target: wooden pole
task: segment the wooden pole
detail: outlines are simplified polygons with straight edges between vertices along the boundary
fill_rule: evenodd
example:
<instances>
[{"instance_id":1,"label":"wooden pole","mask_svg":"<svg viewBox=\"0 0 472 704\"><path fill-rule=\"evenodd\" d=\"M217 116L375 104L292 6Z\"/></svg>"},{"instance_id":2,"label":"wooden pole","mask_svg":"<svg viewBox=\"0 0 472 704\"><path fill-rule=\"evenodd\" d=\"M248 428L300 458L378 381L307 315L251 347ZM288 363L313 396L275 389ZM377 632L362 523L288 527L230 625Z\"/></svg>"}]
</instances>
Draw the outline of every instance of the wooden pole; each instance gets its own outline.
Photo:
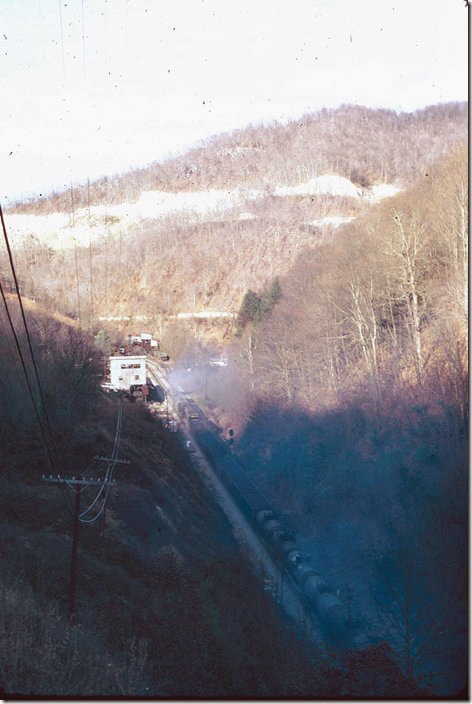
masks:
<instances>
[{"instance_id":1,"label":"wooden pole","mask_svg":"<svg viewBox=\"0 0 472 704\"><path fill-rule=\"evenodd\" d=\"M73 621L75 616L75 600L77 580L77 563L78 547L80 506L81 484L75 484L75 492L74 519L73 524L72 547L69 594L69 613L71 621ZM81 476L77 478L81 481Z\"/></svg>"}]
</instances>

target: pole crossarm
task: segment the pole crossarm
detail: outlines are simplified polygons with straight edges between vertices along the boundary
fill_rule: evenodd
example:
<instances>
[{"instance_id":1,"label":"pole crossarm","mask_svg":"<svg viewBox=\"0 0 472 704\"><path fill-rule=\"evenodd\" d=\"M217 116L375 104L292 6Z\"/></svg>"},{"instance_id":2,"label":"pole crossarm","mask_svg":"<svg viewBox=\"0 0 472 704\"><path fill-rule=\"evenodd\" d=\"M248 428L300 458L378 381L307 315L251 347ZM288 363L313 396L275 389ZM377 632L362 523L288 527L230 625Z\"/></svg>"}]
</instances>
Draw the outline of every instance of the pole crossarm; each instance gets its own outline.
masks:
<instances>
[{"instance_id":1,"label":"pole crossarm","mask_svg":"<svg viewBox=\"0 0 472 704\"><path fill-rule=\"evenodd\" d=\"M71 485L94 486L100 486L115 485L117 480L112 480L90 479L85 478L83 479L78 479L74 477L70 478L65 477L49 475L50 476L42 475L41 480L46 482L59 483Z\"/></svg>"},{"instance_id":2,"label":"pole crossarm","mask_svg":"<svg viewBox=\"0 0 472 704\"><path fill-rule=\"evenodd\" d=\"M110 463L113 464L130 464L130 461L121 459L109 458L101 456L95 456L94 459L97 460Z\"/></svg>"}]
</instances>

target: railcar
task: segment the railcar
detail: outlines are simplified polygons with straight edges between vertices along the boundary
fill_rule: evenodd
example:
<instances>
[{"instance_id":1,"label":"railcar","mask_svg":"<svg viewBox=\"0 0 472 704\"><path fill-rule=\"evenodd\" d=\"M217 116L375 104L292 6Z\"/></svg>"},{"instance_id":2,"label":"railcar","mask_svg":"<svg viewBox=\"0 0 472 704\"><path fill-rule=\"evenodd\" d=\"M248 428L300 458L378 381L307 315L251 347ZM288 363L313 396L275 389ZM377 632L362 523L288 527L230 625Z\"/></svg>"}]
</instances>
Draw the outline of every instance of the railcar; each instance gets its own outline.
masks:
<instances>
[{"instance_id":1,"label":"railcar","mask_svg":"<svg viewBox=\"0 0 472 704\"><path fill-rule=\"evenodd\" d=\"M235 458L230 455L220 455L217 459L216 465L218 472L230 490L244 514L253 522L258 512L270 510L271 505L244 471Z\"/></svg>"},{"instance_id":2,"label":"railcar","mask_svg":"<svg viewBox=\"0 0 472 704\"><path fill-rule=\"evenodd\" d=\"M186 407L182 414L187 420L194 439L211 465L235 499L244 514L251 522L273 555L293 579L308 603L312 605L330 634L334 636L338 643L347 641L347 610L338 597L326 583L312 562L311 556L300 551L297 546L295 534L248 476L241 462L230 453L228 444L220 439L209 428L204 415L195 403L190 405L186 400Z\"/></svg>"}]
</instances>

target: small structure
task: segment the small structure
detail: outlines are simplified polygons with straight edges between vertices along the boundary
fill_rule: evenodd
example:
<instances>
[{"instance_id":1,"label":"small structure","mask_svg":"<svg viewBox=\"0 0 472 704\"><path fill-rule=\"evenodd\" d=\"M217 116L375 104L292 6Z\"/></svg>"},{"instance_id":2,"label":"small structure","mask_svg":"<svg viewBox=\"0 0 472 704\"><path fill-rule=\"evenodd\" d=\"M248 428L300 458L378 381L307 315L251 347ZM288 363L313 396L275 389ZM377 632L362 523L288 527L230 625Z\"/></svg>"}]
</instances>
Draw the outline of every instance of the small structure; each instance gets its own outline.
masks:
<instances>
[{"instance_id":1,"label":"small structure","mask_svg":"<svg viewBox=\"0 0 472 704\"><path fill-rule=\"evenodd\" d=\"M134 347L153 348L159 349L159 341L155 339L148 333L141 333L141 335L128 335L128 344L130 348Z\"/></svg>"},{"instance_id":2,"label":"small structure","mask_svg":"<svg viewBox=\"0 0 472 704\"><path fill-rule=\"evenodd\" d=\"M158 347L158 342L157 340L152 338L152 335L151 335L147 333L141 333L141 338L143 347Z\"/></svg>"},{"instance_id":3,"label":"small structure","mask_svg":"<svg viewBox=\"0 0 472 704\"><path fill-rule=\"evenodd\" d=\"M120 390L130 391L131 386L137 386L146 385L146 356L144 355L113 356L109 357L110 373L110 382L113 387Z\"/></svg>"}]
</instances>

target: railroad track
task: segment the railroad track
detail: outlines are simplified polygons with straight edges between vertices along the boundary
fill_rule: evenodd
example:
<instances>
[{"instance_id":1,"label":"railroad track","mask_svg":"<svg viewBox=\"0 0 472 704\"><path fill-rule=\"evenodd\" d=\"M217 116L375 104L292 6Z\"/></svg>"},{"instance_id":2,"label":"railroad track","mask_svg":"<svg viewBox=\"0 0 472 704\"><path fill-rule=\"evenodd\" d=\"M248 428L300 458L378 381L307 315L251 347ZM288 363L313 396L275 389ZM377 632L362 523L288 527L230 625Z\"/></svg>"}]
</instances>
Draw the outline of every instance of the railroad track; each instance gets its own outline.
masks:
<instances>
[{"instance_id":1,"label":"railroad track","mask_svg":"<svg viewBox=\"0 0 472 704\"><path fill-rule=\"evenodd\" d=\"M322 625L313 610L307 607L306 600L290 574L280 567L265 544L242 512L234 498L213 469L184 423L180 423L179 432L185 444L191 443L192 450L191 455L192 463L224 512L229 520L236 538L264 583L264 588L268 590L298 628L302 629L307 637L321 646L324 640ZM183 392L172 385L159 365L148 360L148 374L151 380L163 388L166 393L170 413L178 420L178 404Z\"/></svg>"}]
</instances>

